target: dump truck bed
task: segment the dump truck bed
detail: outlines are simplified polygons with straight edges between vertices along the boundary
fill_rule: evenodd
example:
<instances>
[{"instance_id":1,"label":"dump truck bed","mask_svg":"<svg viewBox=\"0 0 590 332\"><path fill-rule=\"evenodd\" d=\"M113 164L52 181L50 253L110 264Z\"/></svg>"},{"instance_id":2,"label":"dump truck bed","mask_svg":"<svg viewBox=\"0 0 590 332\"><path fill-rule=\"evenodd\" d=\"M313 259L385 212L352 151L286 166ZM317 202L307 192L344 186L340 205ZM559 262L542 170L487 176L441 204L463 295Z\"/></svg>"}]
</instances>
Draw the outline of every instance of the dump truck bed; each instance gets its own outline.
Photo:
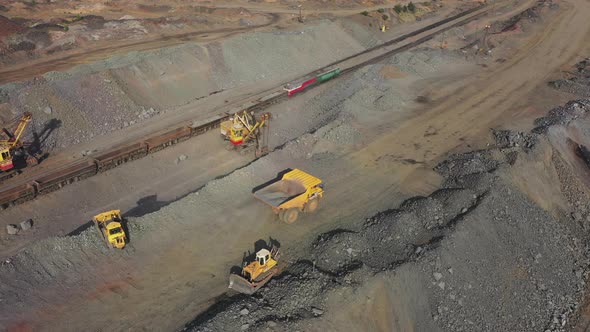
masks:
<instances>
[{"instance_id":1,"label":"dump truck bed","mask_svg":"<svg viewBox=\"0 0 590 332\"><path fill-rule=\"evenodd\" d=\"M252 194L256 197L256 198L271 206L276 208L294 198L306 192L308 188L321 184L321 180L300 170L296 169L283 175L282 179L258 190Z\"/></svg>"}]
</instances>

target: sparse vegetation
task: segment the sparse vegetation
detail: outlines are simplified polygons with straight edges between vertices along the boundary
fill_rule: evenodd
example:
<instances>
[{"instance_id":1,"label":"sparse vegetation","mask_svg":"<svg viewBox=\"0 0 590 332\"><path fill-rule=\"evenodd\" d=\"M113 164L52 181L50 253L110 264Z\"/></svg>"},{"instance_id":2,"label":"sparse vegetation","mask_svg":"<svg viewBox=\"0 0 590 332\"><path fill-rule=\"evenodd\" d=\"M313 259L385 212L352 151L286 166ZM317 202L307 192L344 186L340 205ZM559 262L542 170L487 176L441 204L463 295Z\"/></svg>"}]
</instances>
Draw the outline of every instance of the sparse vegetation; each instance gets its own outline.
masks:
<instances>
[{"instance_id":1,"label":"sparse vegetation","mask_svg":"<svg viewBox=\"0 0 590 332\"><path fill-rule=\"evenodd\" d=\"M368 11L363 11L361 14L365 16L369 16L369 15Z\"/></svg>"},{"instance_id":2,"label":"sparse vegetation","mask_svg":"<svg viewBox=\"0 0 590 332\"><path fill-rule=\"evenodd\" d=\"M417 8L416 7L413 3L414 2L409 2L409 4L405 5L400 5L398 4L394 6L394 11L398 14L402 13L402 12L406 13L408 12L415 13Z\"/></svg>"},{"instance_id":3,"label":"sparse vegetation","mask_svg":"<svg viewBox=\"0 0 590 332\"><path fill-rule=\"evenodd\" d=\"M386 12L385 11L385 9L383 8L381 8L377 10L377 12L382 13Z\"/></svg>"},{"instance_id":4,"label":"sparse vegetation","mask_svg":"<svg viewBox=\"0 0 590 332\"><path fill-rule=\"evenodd\" d=\"M76 14L76 16L70 21L73 22L77 22L82 20L83 18L80 14Z\"/></svg>"},{"instance_id":5,"label":"sparse vegetation","mask_svg":"<svg viewBox=\"0 0 590 332\"><path fill-rule=\"evenodd\" d=\"M384 21L388 20L389 16L388 18L388 15L383 15L382 18Z\"/></svg>"}]
</instances>

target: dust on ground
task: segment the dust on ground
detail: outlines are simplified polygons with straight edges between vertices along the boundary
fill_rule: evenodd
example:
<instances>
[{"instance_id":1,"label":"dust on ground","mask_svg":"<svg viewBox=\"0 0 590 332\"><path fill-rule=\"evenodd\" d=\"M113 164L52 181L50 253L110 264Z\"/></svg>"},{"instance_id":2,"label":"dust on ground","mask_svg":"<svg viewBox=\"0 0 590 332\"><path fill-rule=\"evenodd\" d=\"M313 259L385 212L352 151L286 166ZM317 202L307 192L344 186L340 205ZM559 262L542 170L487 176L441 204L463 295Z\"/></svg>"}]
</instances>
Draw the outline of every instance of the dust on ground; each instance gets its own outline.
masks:
<instances>
[{"instance_id":1,"label":"dust on ground","mask_svg":"<svg viewBox=\"0 0 590 332\"><path fill-rule=\"evenodd\" d=\"M237 263L252 241L267 233L280 240L289 260L294 261L287 273L252 298L238 297L220 301L188 328L197 329L209 326L244 330L283 326L312 330L349 322L340 316L343 306L331 306L339 297L364 290L359 282L364 281L369 294L374 293L371 280L378 281L376 289L392 283L409 298L424 294L404 308L399 296L378 296L378 328L387 329L390 317L399 317L400 329L422 322L426 328L469 329L473 324L499 330L518 323L524 329L537 330L532 322L553 329L568 325L583 296L577 283L583 279L587 265L576 239L583 235L569 218L583 221L584 211L570 210L571 189L556 192L554 187L538 184L563 201L548 213L530 202L542 200L521 193L525 181L507 180L526 171L511 172L527 157L539 163L550 160L535 179L549 178L572 189L576 182L566 180L571 171L570 163L579 166L581 158L573 159L560 144L575 140L573 151L584 157L585 136L576 131L559 136L560 122L553 126L557 140L538 144L527 135L498 133L500 150L478 151L449 158L442 155L485 130L501 116L511 120L511 109L503 106L525 95L527 90L510 88L544 75L560 61L552 58L532 61L527 52L544 48L557 49L570 22L579 22L581 11L569 10L554 18L552 29L557 35L547 34L543 42L520 51L519 56L529 59L524 70L519 60L493 66L468 88L451 94L460 100L440 97L445 93L428 83L438 59L457 59L458 53L445 50L420 50L388 60L386 64L412 73L413 78L424 75L424 81L407 85L424 89L413 91L382 74L383 65L369 67L355 74L352 80L332 82L307 104L288 104L275 139L281 148L271 154L209 183L198 191L151 214L129 219L132 240L126 252L106 251L97 235L86 232L64 239L47 239L23 251L0 270L4 291L15 300L5 307L1 323L7 326L40 326L57 329L99 328L101 322L85 319L58 320L54 317L86 317L90 314L120 318L120 329L136 329L147 326L175 329L211 304L209 296L225 293L228 269ZM273 222L274 216L262 205L252 204L250 188L267 180L286 167L303 167L330 184L330 192L317 216L305 218L289 228ZM437 192L439 178L428 169L439 159L449 160L437 168L447 180ZM530 306L513 307L514 292L530 302ZM464 304L482 300L489 312L480 312ZM401 239L377 232L381 229L406 234ZM382 248L392 249L395 258L374 253ZM314 245L332 252L334 260L313 249ZM132 305L136 317L117 316ZM537 239L547 233L547 249L539 247ZM516 323L513 310L532 319ZM314 244L306 245L310 234L323 234ZM484 91L480 86L489 84L488 75L500 80ZM296 291L291 298L281 291L267 293L277 288ZM362 306L353 304L349 312L360 314ZM371 195L359 196L359 188L369 188ZM584 33L571 33L572 41L585 37ZM514 67L520 75L509 75L506 66ZM389 315L389 303L400 310ZM564 285L562 276L575 281ZM499 255L493 256L487 248L494 248ZM566 55L578 49L561 49ZM230 315L232 321L217 320ZM42 298L34 291L43 288ZM505 307L496 305L507 298ZM354 232L334 231L336 227ZM269 318L271 310L280 314ZM566 128L577 128L569 121Z\"/></svg>"}]
</instances>

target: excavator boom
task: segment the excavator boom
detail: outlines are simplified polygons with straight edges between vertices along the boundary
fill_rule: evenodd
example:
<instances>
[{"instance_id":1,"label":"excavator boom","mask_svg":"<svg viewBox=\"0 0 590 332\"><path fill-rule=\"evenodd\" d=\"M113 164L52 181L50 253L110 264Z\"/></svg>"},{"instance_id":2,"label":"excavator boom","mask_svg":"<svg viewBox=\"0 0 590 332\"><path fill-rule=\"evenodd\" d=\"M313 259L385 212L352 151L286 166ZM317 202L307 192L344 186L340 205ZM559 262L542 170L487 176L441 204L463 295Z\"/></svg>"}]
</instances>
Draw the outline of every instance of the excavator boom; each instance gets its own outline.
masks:
<instances>
[{"instance_id":1,"label":"excavator boom","mask_svg":"<svg viewBox=\"0 0 590 332\"><path fill-rule=\"evenodd\" d=\"M230 141L231 145L226 146L228 150L232 150L236 149L236 146L240 146L241 153L245 153L251 147L255 147L256 156L260 157L268 152L268 145L269 127L268 123L270 118L270 113L263 113L258 120L256 118L253 113L249 113L246 111L242 111L237 113L230 119L221 123L220 130L222 137L226 140Z\"/></svg>"},{"instance_id":2,"label":"excavator boom","mask_svg":"<svg viewBox=\"0 0 590 332\"><path fill-rule=\"evenodd\" d=\"M13 148L14 147L20 142L20 138L21 138L28 124L31 120L33 115L29 112L25 112L19 121L17 127L11 137L7 140L0 140L0 145L5 146L9 148Z\"/></svg>"},{"instance_id":3,"label":"excavator boom","mask_svg":"<svg viewBox=\"0 0 590 332\"><path fill-rule=\"evenodd\" d=\"M32 118L32 114L29 112L25 112L19 121L14 133L10 134L8 130L4 129L4 132L9 135L9 140L0 140L0 171L6 172L14 168L13 158L15 150L21 146L20 138L21 138L28 124Z\"/></svg>"}]
</instances>

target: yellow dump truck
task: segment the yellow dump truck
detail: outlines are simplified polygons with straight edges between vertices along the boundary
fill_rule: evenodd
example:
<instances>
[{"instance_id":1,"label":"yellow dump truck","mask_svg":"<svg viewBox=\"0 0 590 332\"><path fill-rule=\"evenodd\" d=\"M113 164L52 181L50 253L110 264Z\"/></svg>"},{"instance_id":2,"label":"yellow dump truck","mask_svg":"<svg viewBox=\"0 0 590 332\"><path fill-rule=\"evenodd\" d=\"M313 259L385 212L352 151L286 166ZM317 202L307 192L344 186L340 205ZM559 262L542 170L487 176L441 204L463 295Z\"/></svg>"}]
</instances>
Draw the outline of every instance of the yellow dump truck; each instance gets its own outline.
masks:
<instances>
[{"instance_id":1,"label":"yellow dump truck","mask_svg":"<svg viewBox=\"0 0 590 332\"><path fill-rule=\"evenodd\" d=\"M120 249L124 248L126 243L126 235L124 230L122 226L122 220L120 210L114 210L106 212L94 216L93 220L103 238L107 244L110 249L114 247Z\"/></svg>"},{"instance_id":2,"label":"yellow dump truck","mask_svg":"<svg viewBox=\"0 0 590 332\"><path fill-rule=\"evenodd\" d=\"M296 221L300 212L314 212L318 208L320 200L323 196L324 191L322 183L320 179L298 169L294 169L285 173L282 178L265 186L253 192L253 196L270 206L275 214L278 214L280 220L288 224L290 224Z\"/></svg>"}]
</instances>

